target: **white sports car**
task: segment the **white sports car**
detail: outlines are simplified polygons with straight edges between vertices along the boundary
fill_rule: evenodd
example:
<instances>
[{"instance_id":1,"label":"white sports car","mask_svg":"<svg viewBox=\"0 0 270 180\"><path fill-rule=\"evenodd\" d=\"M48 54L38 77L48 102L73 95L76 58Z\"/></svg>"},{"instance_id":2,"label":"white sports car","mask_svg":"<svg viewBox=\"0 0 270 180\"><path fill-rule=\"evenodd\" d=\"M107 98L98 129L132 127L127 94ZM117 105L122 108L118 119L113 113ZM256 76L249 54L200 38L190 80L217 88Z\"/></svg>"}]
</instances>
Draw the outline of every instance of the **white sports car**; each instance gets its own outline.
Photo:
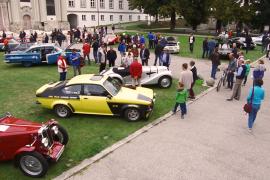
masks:
<instances>
[{"instance_id":1,"label":"white sports car","mask_svg":"<svg viewBox=\"0 0 270 180\"><path fill-rule=\"evenodd\" d=\"M143 85L159 85L159 87L164 88L168 88L171 86L172 82L172 75L171 71L166 68L168 67L162 66L143 66L141 81L142 86ZM130 75L129 68L119 67L113 67L108 70L101 71L101 75L107 75L118 81L120 83L124 85L130 85L132 84L132 80Z\"/></svg>"},{"instance_id":2,"label":"white sports car","mask_svg":"<svg viewBox=\"0 0 270 180\"><path fill-rule=\"evenodd\" d=\"M170 54L171 53L179 53L180 51L180 42L178 41L177 40L175 37L169 36L171 37L166 37L166 43L167 41L165 48L164 46L164 50L168 50Z\"/></svg>"}]
</instances>

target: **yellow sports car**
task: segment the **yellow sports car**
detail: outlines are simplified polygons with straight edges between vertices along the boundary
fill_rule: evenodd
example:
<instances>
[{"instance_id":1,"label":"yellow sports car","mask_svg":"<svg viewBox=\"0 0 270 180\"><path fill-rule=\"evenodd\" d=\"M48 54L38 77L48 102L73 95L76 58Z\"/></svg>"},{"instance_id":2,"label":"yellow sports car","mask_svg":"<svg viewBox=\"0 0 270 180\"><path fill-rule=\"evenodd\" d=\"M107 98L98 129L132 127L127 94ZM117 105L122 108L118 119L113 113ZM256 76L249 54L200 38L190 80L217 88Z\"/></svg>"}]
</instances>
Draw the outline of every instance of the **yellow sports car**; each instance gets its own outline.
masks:
<instances>
[{"instance_id":1,"label":"yellow sports car","mask_svg":"<svg viewBox=\"0 0 270 180\"><path fill-rule=\"evenodd\" d=\"M37 103L48 109L53 109L58 116L62 118L69 117L73 113L91 114L100 115L114 115L123 116L130 121L137 121L141 119L147 119L151 115L153 108L155 99L153 89L138 87L134 89L123 87L116 81L109 77L104 75L99 75L87 74L83 75L77 76L68 81L65 81L47 84L38 89L36 93L37 99Z\"/></svg>"}]
</instances>

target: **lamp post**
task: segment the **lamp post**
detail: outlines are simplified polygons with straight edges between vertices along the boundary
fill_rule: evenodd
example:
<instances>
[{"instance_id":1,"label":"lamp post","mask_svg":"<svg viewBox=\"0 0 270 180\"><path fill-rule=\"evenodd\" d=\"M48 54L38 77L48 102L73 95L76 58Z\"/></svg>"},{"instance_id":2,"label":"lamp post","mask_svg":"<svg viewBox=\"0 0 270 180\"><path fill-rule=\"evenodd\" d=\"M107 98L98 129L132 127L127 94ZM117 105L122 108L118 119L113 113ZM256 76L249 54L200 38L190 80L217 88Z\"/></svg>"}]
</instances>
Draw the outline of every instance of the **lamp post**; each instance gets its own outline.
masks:
<instances>
[{"instance_id":1,"label":"lamp post","mask_svg":"<svg viewBox=\"0 0 270 180\"><path fill-rule=\"evenodd\" d=\"M98 19L98 27L100 23L99 21L100 21L99 17L100 19L99 15L100 17L99 10L99 0L97 0L97 7Z\"/></svg>"}]
</instances>

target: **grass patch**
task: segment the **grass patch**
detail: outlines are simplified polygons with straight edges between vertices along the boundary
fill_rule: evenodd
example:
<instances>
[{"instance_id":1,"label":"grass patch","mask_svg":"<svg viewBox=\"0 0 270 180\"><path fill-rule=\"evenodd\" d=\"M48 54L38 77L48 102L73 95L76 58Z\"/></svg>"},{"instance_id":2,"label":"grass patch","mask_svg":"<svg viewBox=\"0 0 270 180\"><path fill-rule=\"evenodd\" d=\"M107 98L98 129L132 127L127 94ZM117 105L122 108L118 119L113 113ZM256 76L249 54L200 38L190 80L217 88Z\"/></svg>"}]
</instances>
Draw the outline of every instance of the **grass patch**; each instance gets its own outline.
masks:
<instances>
[{"instance_id":1,"label":"grass patch","mask_svg":"<svg viewBox=\"0 0 270 180\"><path fill-rule=\"evenodd\" d=\"M0 87L1 91L0 96L0 115L8 111L17 117L37 122L44 122L52 118L57 119L63 127L65 127L69 133L70 139L65 151L57 164L51 164L47 176L42 179L51 179L66 170L76 165L86 158L93 156L101 151L105 148L124 138L135 131L159 117L170 111L174 105L175 89L177 83L176 79L173 83L172 87L168 89L160 89L156 87L152 87L157 95L154 111L149 121L142 121L134 123L128 122L121 118L117 117L82 115L74 115L70 118L66 119L60 119L55 116L52 110L43 109L38 105L35 104L35 91L44 84L53 81L57 81L59 77L56 65L50 65L36 66L29 68L25 68L20 65L8 65L3 62L3 55L0 53L0 70L1 74ZM12 161L0 162L0 179L8 180L21 179L19 180L32 179L23 175L20 171L14 167ZM82 69L83 73L98 73L98 67L93 65L94 66L87 66ZM206 87L196 86L194 91L198 94L205 90ZM72 68L67 76L71 79L72 73Z\"/></svg>"}]
</instances>

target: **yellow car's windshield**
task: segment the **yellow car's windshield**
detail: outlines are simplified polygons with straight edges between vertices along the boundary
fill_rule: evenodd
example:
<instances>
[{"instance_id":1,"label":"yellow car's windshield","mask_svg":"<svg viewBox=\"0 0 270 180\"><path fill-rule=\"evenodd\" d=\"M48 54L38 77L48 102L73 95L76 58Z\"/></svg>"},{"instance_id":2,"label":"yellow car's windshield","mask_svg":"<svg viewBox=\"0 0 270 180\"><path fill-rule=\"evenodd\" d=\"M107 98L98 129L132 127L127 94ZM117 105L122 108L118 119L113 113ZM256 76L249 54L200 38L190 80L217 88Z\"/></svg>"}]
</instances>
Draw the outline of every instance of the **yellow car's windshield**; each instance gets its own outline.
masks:
<instances>
[{"instance_id":1,"label":"yellow car's windshield","mask_svg":"<svg viewBox=\"0 0 270 180\"><path fill-rule=\"evenodd\" d=\"M118 93L121 89L121 84L117 81L109 77L108 78L108 79L104 81L103 86L104 84L104 86L107 90L110 93L114 96L118 94Z\"/></svg>"}]
</instances>

